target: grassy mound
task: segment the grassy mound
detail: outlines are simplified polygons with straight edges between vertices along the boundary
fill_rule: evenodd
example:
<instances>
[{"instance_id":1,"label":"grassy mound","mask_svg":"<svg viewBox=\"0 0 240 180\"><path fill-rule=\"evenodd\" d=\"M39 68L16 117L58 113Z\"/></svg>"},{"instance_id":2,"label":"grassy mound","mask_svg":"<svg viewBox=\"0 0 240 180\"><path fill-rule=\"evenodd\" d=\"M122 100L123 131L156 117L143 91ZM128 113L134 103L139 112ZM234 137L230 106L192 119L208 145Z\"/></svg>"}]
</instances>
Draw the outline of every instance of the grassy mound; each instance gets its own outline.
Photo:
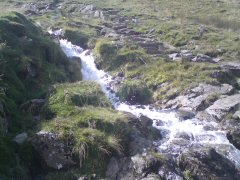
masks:
<instances>
[{"instance_id":1,"label":"grassy mound","mask_svg":"<svg viewBox=\"0 0 240 180\"><path fill-rule=\"evenodd\" d=\"M42 129L47 131L56 133L64 142L68 142L72 145L69 150L76 157L80 165L80 170L82 174L88 174L95 173L101 176L103 174L110 156L114 154L122 154L124 151L124 145L128 137L129 128L127 124L127 118L122 114L112 109L110 103L101 90L100 86L92 82L83 82L71 84L63 84L56 86L50 95L48 103L45 106L43 113L47 120L42 123Z\"/></svg>"},{"instance_id":2,"label":"grassy mound","mask_svg":"<svg viewBox=\"0 0 240 180\"><path fill-rule=\"evenodd\" d=\"M122 101L125 101L130 102L134 104L148 104L150 103L152 98L152 94L148 87L146 85L143 81L135 80L131 81L124 81L123 84L121 84L118 91L118 95Z\"/></svg>"}]
</instances>

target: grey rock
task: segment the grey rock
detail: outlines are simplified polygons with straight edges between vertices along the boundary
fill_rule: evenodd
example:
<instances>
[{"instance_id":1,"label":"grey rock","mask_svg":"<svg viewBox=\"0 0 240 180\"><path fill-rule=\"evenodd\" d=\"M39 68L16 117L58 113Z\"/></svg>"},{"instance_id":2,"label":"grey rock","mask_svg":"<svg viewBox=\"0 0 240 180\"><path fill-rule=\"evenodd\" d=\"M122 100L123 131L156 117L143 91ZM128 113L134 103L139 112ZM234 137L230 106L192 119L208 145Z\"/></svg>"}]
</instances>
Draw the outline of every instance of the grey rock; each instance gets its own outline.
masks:
<instances>
[{"instance_id":1,"label":"grey rock","mask_svg":"<svg viewBox=\"0 0 240 180\"><path fill-rule=\"evenodd\" d=\"M207 62L216 63L212 60L214 59L210 57L209 56L201 54L199 54L194 58L193 57L192 61L197 62Z\"/></svg>"},{"instance_id":2,"label":"grey rock","mask_svg":"<svg viewBox=\"0 0 240 180\"><path fill-rule=\"evenodd\" d=\"M25 132L22 133L15 136L14 141L19 144L22 144L28 137L27 133Z\"/></svg>"},{"instance_id":3,"label":"grey rock","mask_svg":"<svg viewBox=\"0 0 240 180\"><path fill-rule=\"evenodd\" d=\"M180 108L177 110L177 114L176 114L179 119L184 120L193 118L195 115L195 113L186 109Z\"/></svg>"},{"instance_id":4,"label":"grey rock","mask_svg":"<svg viewBox=\"0 0 240 180\"><path fill-rule=\"evenodd\" d=\"M168 55L170 59L174 61L178 61L182 60L181 54L177 53L173 53L173 54Z\"/></svg>"},{"instance_id":5,"label":"grey rock","mask_svg":"<svg viewBox=\"0 0 240 180\"><path fill-rule=\"evenodd\" d=\"M77 164L76 163L72 158L71 155L70 147L67 148L67 147L63 141L58 138L56 134L49 132L44 131L40 131L31 139L31 143L36 151L39 155L41 158L41 162L44 162L43 166L44 166L51 169L52 168L56 170L68 168Z\"/></svg>"},{"instance_id":6,"label":"grey rock","mask_svg":"<svg viewBox=\"0 0 240 180\"><path fill-rule=\"evenodd\" d=\"M179 132L173 137L177 138L181 138L186 140L190 140L194 138L193 137L192 134L188 134L185 132Z\"/></svg>"},{"instance_id":7,"label":"grey rock","mask_svg":"<svg viewBox=\"0 0 240 180\"><path fill-rule=\"evenodd\" d=\"M142 114L139 118L142 125L143 126L145 127L152 126L153 122L153 120L143 115Z\"/></svg>"},{"instance_id":8,"label":"grey rock","mask_svg":"<svg viewBox=\"0 0 240 180\"><path fill-rule=\"evenodd\" d=\"M226 95L230 94L234 92L234 87L228 84L223 84L220 86L215 86L207 84L199 84L199 86L190 90L188 94L183 96L178 96L177 98L170 100L166 103L166 107L169 108L178 108L182 107L184 109L188 111L200 111L205 109L213 103L214 102L210 102L213 101L217 100L212 97L218 98L218 96L222 95Z\"/></svg>"},{"instance_id":9,"label":"grey rock","mask_svg":"<svg viewBox=\"0 0 240 180\"><path fill-rule=\"evenodd\" d=\"M178 158L178 162L180 167L182 171L190 171L191 173L191 177L194 179L200 179L204 180L213 179L229 179L233 180L239 178L239 172L235 169L235 165L229 160L216 152L214 149L208 148L198 147L200 148L192 148L182 153Z\"/></svg>"},{"instance_id":10,"label":"grey rock","mask_svg":"<svg viewBox=\"0 0 240 180\"><path fill-rule=\"evenodd\" d=\"M221 119L228 113L239 107L240 103L240 94L234 94L236 95L228 96L226 97L218 100L211 106L206 109L206 112L219 120L223 120Z\"/></svg>"},{"instance_id":11,"label":"grey rock","mask_svg":"<svg viewBox=\"0 0 240 180\"><path fill-rule=\"evenodd\" d=\"M106 173L106 178L109 179L116 179L120 180L131 179L141 179L145 177L148 177L149 179L159 177L157 174L159 167L160 167L161 163L158 159L153 156L149 154L138 154L130 157L116 158L115 157L111 159L109 164L108 165Z\"/></svg>"},{"instance_id":12,"label":"grey rock","mask_svg":"<svg viewBox=\"0 0 240 180\"><path fill-rule=\"evenodd\" d=\"M224 63L222 64L221 67L226 70L237 76L240 76L240 62L234 61L236 62L232 62Z\"/></svg>"}]
</instances>

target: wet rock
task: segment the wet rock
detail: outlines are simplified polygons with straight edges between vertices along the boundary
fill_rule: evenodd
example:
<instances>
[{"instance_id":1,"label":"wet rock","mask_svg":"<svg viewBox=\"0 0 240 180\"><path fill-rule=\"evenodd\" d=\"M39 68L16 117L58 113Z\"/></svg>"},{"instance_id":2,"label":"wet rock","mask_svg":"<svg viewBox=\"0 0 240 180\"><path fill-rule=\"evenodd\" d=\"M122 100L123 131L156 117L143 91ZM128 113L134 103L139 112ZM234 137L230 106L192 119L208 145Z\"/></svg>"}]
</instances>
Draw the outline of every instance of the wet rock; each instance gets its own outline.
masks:
<instances>
[{"instance_id":1,"label":"wet rock","mask_svg":"<svg viewBox=\"0 0 240 180\"><path fill-rule=\"evenodd\" d=\"M143 126L145 127L152 126L153 122L153 120L143 115L142 114L139 118L142 125Z\"/></svg>"},{"instance_id":2,"label":"wet rock","mask_svg":"<svg viewBox=\"0 0 240 180\"><path fill-rule=\"evenodd\" d=\"M206 125L202 128L206 131L213 131L217 129L212 125Z\"/></svg>"},{"instance_id":3,"label":"wet rock","mask_svg":"<svg viewBox=\"0 0 240 180\"><path fill-rule=\"evenodd\" d=\"M195 116L194 112L190 111L189 111L185 109L179 108L181 109L178 109L176 114L179 119L181 120L185 120L193 118Z\"/></svg>"},{"instance_id":4,"label":"wet rock","mask_svg":"<svg viewBox=\"0 0 240 180\"><path fill-rule=\"evenodd\" d=\"M140 133L138 132L134 132L136 133L131 133L128 145L128 152L130 155L134 155L139 153L143 153L144 151L148 149L148 150L152 148L153 147L153 143L152 140L148 139Z\"/></svg>"},{"instance_id":5,"label":"wet rock","mask_svg":"<svg viewBox=\"0 0 240 180\"><path fill-rule=\"evenodd\" d=\"M216 152L214 149L203 148L195 149L197 148L192 148L182 153L178 159L179 166L183 172L190 172L189 176L194 179L200 179L204 180L211 179L229 179L233 180L239 178L239 173L235 168L234 164L229 160Z\"/></svg>"},{"instance_id":6,"label":"wet rock","mask_svg":"<svg viewBox=\"0 0 240 180\"><path fill-rule=\"evenodd\" d=\"M177 138L181 138L187 140L189 140L193 139L193 138L192 134L189 134L185 132L179 132L173 137Z\"/></svg>"},{"instance_id":7,"label":"wet rock","mask_svg":"<svg viewBox=\"0 0 240 180\"><path fill-rule=\"evenodd\" d=\"M164 126L164 122L161 120L156 120L155 125L158 126Z\"/></svg>"},{"instance_id":8,"label":"wet rock","mask_svg":"<svg viewBox=\"0 0 240 180\"><path fill-rule=\"evenodd\" d=\"M206 112L212 116L218 119L218 120L222 120L223 117L230 112L233 111L239 107L240 103L240 94L234 94L236 95L228 96L226 97L218 100L211 106L206 109Z\"/></svg>"},{"instance_id":9,"label":"wet rock","mask_svg":"<svg viewBox=\"0 0 240 180\"><path fill-rule=\"evenodd\" d=\"M227 137L230 143L231 143L238 149L240 149L240 128L236 128L227 132Z\"/></svg>"},{"instance_id":10,"label":"wet rock","mask_svg":"<svg viewBox=\"0 0 240 180\"><path fill-rule=\"evenodd\" d=\"M28 137L27 133L25 132L22 133L15 136L14 141L19 144L22 144Z\"/></svg>"},{"instance_id":11,"label":"wet rock","mask_svg":"<svg viewBox=\"0 0 240 180\"><path fill-rule=\"evenodd\" d=\"M149 154L138 154L136 155L131 157L117 158L112 158L107 168L106 177L108 179L117 179L121 180L128 179L138 179L147 178L152 179L149 177L159 177L157 174L159 168L161 164L161 161L155 157Z\"/></svg>"},{"instance_id":12,"label":"wet rock","mask_svg":"<svg viewBox=\"0 0 240 180\"><path fill-rule=\"evenodd\" d=\"M56 134L49 132L44 131L40 131L31 139L31 143L36 151L42 159L41 162L43 162L43 167L47 167L47 168L59 170L60 169L65 169L70 167L76 165L76 162L74 162L71 156L71 152L69 150L65 145L65 143L56 136Z\"/></svg>"}]
</instances>

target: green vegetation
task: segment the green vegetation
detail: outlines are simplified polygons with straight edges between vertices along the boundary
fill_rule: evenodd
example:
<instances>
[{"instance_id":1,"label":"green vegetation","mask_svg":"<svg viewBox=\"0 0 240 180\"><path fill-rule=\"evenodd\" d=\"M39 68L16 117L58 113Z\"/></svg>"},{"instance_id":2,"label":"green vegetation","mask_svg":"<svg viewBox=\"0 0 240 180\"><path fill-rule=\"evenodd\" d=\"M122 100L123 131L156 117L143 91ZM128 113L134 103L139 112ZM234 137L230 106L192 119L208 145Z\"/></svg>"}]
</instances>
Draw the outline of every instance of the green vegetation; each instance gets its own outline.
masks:
<instances>
[{"instance_id":1,"label":"green vegetation","mask_svg":"<svg viewBox=\"0 0 240 180\"><path fill-rule=\"evenodd\" d=\"M122 154L124 151L124 146L127 140L129 129L126 118L123 114L112 109L111 105L101 90L100 86L92 82L84 82L85 81L74 84L63 84L56 86L50 95L48 103L45 106L43 113L47 120L42 123L42 129L47 131L56 133L63 141L71 142L73 145L70 151L77 156L82 174L90 174L95 173L100 176L103 175L110 155L117 154Z\"/></svg>"},{"instance_id":2,"label":"green vegetation","mask_svg":"<svg viewBox=\"0 0 240 180\"><path fill-rule=\"evenodd\" d=\"M153 95L153 101L163 100L167 98L171 98L179 94L184 94L189 89L196 86L202 82L213 84L219 83L217 79L215 79L210 75L217 69L217 65L206 63L192 63L187 61L173 62L169 61L164 58L153 58L149 56L140 48L136 47L132 49L126 46L117 50L110 40L105 39L103 40L99 40L94 50L97 57L97 63L100 67L113 72L119 72L124 71L125 77L127 78L120 86L118 94L123 101L128 100L137 103L150 103Z\"/></svg>"},{"instance_id":3,"label":"green vegetation","mask_svg":"<svg viewBox=\"0 0 240 180\"><path fill-rule=\"evenodd\" d=\"M40 29L22 15L16 12L12 12L0 17L0 62L1 66L0 71L1 76L0 95L0 149L1 153L0 168L1 179L12 178L27 179L28 171L31 166L32 158L30 157L30 153L24 154L26 152L31 152L31 148L25 148L25 145L16 145L12 140L15 135L24 131L31 134L35 129L35 123L33 120L33 115L28 111L22 111L20 106L27 101L36 98L45 98L50 86L55 83L80 80L81 78L79 63L72 61L70 62L63 53L58 45L45 36Z\"/></svg>"},{"instance_id":4,"label":"green vegetation","mask_svg":"<svg viewBox=\"0 0 240 180\"><path fill-rule=\"evenodd\" d=\"M127 101L136 104L148 104L151 102L152 94L152 93L143 81L137 80L133 80L135 81L124 81L120 86L118 91L118 95L122 101Z\"/></svg>"}]
</instances>

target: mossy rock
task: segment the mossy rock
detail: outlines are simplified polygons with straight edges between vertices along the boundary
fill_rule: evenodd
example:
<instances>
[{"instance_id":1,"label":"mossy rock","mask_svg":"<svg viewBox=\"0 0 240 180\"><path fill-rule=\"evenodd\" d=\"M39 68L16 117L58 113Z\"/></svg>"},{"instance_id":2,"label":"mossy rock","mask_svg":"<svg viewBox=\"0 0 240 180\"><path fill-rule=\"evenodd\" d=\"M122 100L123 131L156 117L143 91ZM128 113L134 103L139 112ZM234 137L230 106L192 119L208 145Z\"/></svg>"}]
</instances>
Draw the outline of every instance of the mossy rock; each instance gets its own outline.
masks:
<instances>
[{"instance_id":1,"label":"mossy rock","mask_svg":"<svg viewBox=\"0 0 240 180\"><path fill-rule=\"evenodd\" d=\"M128 81L124 81L120 86L117 93L120 98L120 100L130 102L128 103L137 104L147 104L151 102L152 98L152 93L143 81L137 80L130 80Z\"/></svg>"},{"instance_id":2,"label":"mossy rock","mask_svg":"<svg viewBox=\"0 0 240 180\"><path fill-rule=\"evenodd\" d=\"M65 39L66 38L74 44L80 46L85 49L88 48L88 39L89 39L88 35L83 32L79 31L72 30L70 29L66 29L64 35Z\"/></svg>"}]
</instances>

